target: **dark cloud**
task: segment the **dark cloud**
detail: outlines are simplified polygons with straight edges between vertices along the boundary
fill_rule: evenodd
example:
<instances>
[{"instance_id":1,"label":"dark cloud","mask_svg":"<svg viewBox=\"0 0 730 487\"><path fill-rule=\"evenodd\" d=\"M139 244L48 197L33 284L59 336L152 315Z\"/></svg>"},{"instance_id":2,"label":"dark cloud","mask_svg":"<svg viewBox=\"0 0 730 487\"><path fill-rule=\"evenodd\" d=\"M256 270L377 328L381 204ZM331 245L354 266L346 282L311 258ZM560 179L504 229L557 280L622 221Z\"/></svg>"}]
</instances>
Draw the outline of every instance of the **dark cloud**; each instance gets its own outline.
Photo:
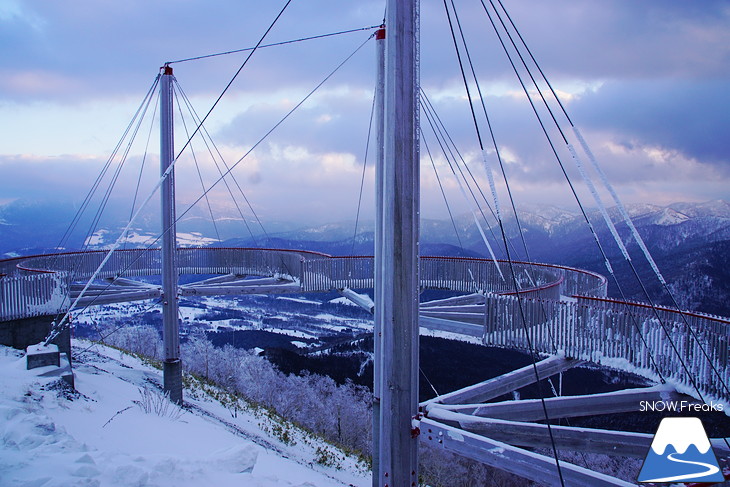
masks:
<instances>
[{"instance_id":1,"label":"dark cloud","mask_svg":"<svg viewBox=\"0 0 730 487\"><path fill-rule=\"evenodd\" d=\"M647 81L610 81L594 92L585 93L572 107L578 119L592 129L613 131L615 142L631 148L637 141L679 151L688 157L706 163L715 164L730 170L730 115L727 110L730 105L730 93L726 80L689 81L685 80L651 80Z\"/></svg>"},{"instance_id":2,"label":"dark cloud","mask_svg":"<svg viewBox=\"0 0 730 487\"><path fill-rule=\"evenodd\" d=\"M100 1L69 4L49 1L19 4L19 14L0 19L2 38L0 53L6 74L19 74L28 71L43 71L77 78L79 87L62 94L68 97L116 92L129 93L139 90L165 61L253 46L264 32L283 5L277 2L259 3L220 1L192 2L131 0L126 2ZM301 3L294 2L267 37L268 43L378 24L382 15L372 2L359 2L355 5L320 1ZM285 74L287 65L317 68L321 57L343 45L353 45L354 35L346 41L310 43L309 51L284 55L285 62L275 53L272 58L273 64L259 65L259 86L271 88L271 80L278 77L264 74L277 65L285 70L278 81L294 78ZM244 58L245 54L227 57L224 63L213 61L200 61L195 70L189 69L192 78L227 81ZM0 96L9 97L25 95L5 85Z\"/></svg>"},{"instance_id":3,"label":"dark cloud","mask_svg":"<svg viewBox=\"0 0 730 487\"><path fill-rule=\"evenodd\" d=\"M707 181L716 181L712 195L717 195L728 178L730 82L730 8L725 0L641 2L633 0L556 0L549 2L511 0L506 6L554 86L566 95L566 108L585 133L611 178L637 198L663 197L662 188L681 199L682 186L691 198L699 198ZM82 112L92 105L107 106L118 100L140 99L163 62L254 45L284 2L234 2L229 0L60 2L41 0L16 3L12 14L0 14L0 99L17 111L32 104L34 113L43 113L39 106L51 104L58 119L63 108ZM334 195L342 201L359 188L359 165L364 152L374 79L374 43L369 43L256 152L250 169L242 169L241 181L251 186L253 200L263 207L283 213L281 192L302 197L301 212L330 211ZM362 33L261 50L253 57L211 118L215 138L234 160L244 154L241 149L252 144L370 34ZM506 170L521 195L557 194L553 189L564 184L562 172L514 77L479 0L456 2L498 144L507 159ZM423 86L432 97L453 138L483 178L476 137L448 27L440 2L421 2L421 69ZM0 186L2 198L10 199L54 190L82 194L106 156L96 154L94 164L75 156L39 159L31 146L0 158L0 169L8 176ZM341 2L314 0L293 3L266 39L271 42L377 24L383 19L383 1ZM248 54L239 54L174 65L177 79L203 115ZM547 127L572 178L577 176L560 136L549 122ZM437 146L423 117L425 139L434 152ZM334 190L327 190L329 181L348 181ZM134 174L123 181L123 188L134 188ZM487 148L492 144L482 121L482 136ZM694 182L683 186L676 183L677 176ZM90 150L80 143L78 154ZM55 153L44 146L43 154Z\"/></svg>"},{"instance_id":4,"label":"dark cloud","mask_svg":"<svg viewBox=\"0 0 730 487\"><path fill-rule=\"evenodd\" d=\"M0 55L4 77L22 81L29 73L46 74L53 80L67 79L64 91L49 88L45 98L74 98L122 92L129 94L143 90L162 62L254 45L279 10L280 4L224 1L103 1L70 3L47 1L17 3L16 14L0 17ZM612 77L727 76L730 71L730 35L727 28L730 12L725 1L688 2L677 0L654 2L583 0L558 0L551 2L518 0L508 3L512 17L551 77L588 79ZM292 85L319 76L332 61L350 52L365 35L353 34L344 37L267 50L258 54L238 86L242 89L270 89ZM383 16L383 2L338 2L319 0L292 4L266 39L272 42L378 24ZM459 78L448 26L440 3L422 3L422 62L424 81ZM509 76L509 70L480 1L459 2L460 17L481 76ZM226 83L246 54L177 66L193 90L217 91ZM2 98L44 96L37 89L32 94L6 82L0 89ZM355 84L372 69L372 59L361 59L359 73L352 73L348 81Z\"/></svg>"}]
</instances>

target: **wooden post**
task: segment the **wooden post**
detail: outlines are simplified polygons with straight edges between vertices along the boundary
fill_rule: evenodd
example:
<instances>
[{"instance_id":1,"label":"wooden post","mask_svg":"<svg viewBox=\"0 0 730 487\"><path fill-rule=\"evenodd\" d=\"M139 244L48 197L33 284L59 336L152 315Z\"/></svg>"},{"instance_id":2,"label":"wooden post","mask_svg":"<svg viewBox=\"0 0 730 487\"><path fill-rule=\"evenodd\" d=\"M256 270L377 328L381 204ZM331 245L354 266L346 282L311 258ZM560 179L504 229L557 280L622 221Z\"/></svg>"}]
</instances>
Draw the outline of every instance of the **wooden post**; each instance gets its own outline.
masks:
<instances>
[{"instance_id":1,"label":"wooden post","mask_svg":"<svg viewBox=\"0 0 730 487\"><path fill-rule=\"evenodd\" d=\"M177 292L178 278L176 252L176 225L174 168L173 164L174 153L173 106L172 85L173 71L170 66L164 65L160 83L161 150L160 154L161 174L165 178L161 190L162 234L161 242L163 309L163 336L165 357L163 363L163 390L170 395L170 400L178 404L182 404L182 378L180 356Z\"/></svg>"},{"instance_id":2,"label":"wooden post","mask_svg":"<svg viewBox=\"0 0 730 487\"><path fill-rule=\"evenodd\" d=\"M412 425L418 406L418 354L419 332L418 318L419 284L418 262L419 212L418 89L418 0L387 0L385 52L384 141L384 169L377 196L382 202L382 221L377 223L382 231L382 255L376 265L379 275L376 285L382 337L380 354L376 359L381 363L380 378L381 403L380 408L379 465L375 485L383 487L418 486L417 447L418 437Z\"/></svg>"}]
</instances>

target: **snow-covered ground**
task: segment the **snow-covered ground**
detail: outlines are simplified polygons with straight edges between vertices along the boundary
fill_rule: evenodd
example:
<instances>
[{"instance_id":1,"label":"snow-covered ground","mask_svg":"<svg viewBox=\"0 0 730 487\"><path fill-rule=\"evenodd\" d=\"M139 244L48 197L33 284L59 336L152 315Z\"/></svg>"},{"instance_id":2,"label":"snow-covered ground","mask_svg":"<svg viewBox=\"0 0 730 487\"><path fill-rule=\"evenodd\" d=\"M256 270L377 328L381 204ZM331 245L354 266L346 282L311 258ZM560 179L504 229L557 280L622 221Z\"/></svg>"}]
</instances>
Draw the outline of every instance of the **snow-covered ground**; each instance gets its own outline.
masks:
<instances>
[{"instance_id":1,"label":"snow-covered ground","mask_svg":"<svg viewBox=\"0 0 730 487\"><path fill-rule=\"evenodd\" d=\"M121 232L113 233L107 229L100 229L95 232L85 240L84 245L92 249L109 249L115 242ZM219 242L218 238L207 237L198 232L177 232L177 245L183 247L204 246ZM120 243L144 247L152 245L159 239L159 235L144 231L138 228L130 230L125 236Z\"/></svg>"},{"instance_id":2,"label":"snow-covered ground","mask_svg":"<svg viewBox=\"0 0 730 487\"><path fill-rule=\"evenodd\" d=\"M94 345L83 354L78 351L91 345L87 342L74 342L77 359L74 366L77 393L63 387L57 380L38 376L44 369L27 370L23 353L0 346L0 486L42 487L81 486L91 487L194 486L317 487L370 485L370 475L360 464L325 443L254 409L233 410L212 399L202 385L185 390L185 409L170 406L165 413L145 412L142 406L154 404L161 379L160 371L116 350Z\"/></svg>"},{"instance_id":3,"label":"snow-covered ground","mask_svg":"<svg viewBox=\"0 0 730 487\"><path fill-rule=\"evenodd\" d=\"M241 297L188 297L179 303L179 312L184 329L188 332L194 329L209 331L253 330L266 331L288 336L301 342L303 338L312 342L307 346L318 345L323 337L372 331L372 318L366 315L362 317L338 316L336 308L328 307L329 312L323 312L320 308L331 303L356 305L343 297L327 302L318 301L301 297L256 295L250 295ZM73 314L74 323L86 329L96 330L105 326L117 327L116 323L130 323L153 318L146 312L156 312L160 309L155 301L150 300L143 302L117 303L91 307ZM90 335L96 338L98 333ZM82 333L78 336L90 336Z\"/></svg>"}]
</instances>

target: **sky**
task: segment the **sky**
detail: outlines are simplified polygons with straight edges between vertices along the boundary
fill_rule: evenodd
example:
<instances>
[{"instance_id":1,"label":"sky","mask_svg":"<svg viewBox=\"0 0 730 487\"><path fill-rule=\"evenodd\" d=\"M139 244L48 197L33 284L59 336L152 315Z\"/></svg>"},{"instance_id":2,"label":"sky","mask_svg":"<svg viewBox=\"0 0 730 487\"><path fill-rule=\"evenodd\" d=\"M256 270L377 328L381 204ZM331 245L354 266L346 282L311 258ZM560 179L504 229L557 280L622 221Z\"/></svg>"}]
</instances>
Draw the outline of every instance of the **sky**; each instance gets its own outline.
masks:
<instances>
[{"instance_id":1,"label":"sky","mask_svg":"<svg viewBox=\"0 0 730 487\"><path fill-rule=\"evenodd\" d=\"M730 4L723 0L678 1L504 0L506 9L624 204L695 202L730 198ZM106 163L165 62L254 46L286 3L221 0L96 1L0 0L0 205L22 200L68 200L78 205ZM348 34L257 50L207 118L205 127L229 167L238 162L228 185L219 184L207 195L214 214L231 214L236 204L249 216L252 207L263 221L329 222L355 219L366 150L362 217L372 217L374 147L367 140L375 77L375 45L369 29ZM481 135L496 179L496 192L502 202L509 195L495 156L499 154L516 205L550 205L578 209L559 162L586 206L595 205L562 139L533 89L530 93L557 148L556 158L495 35L481 0L455 1L496 142L495 151L477 101ZM421 83L483 191L489 195L488 181L442 1L421 1ZM381 24L385 6L383 1L293 0L263 41L270 43ZM125 160L111 201L129 206L141 173L138 202L151 191L159 176L154 97ZM241 53L173 64L176 80L200 116L208 112L249 53ZM455 213L471 210L422 115L421 216L439 218L447 216L438 178ZM193 203L221 175L202 140L198 137L176 163L179 213ZM336 67L365 42L358 52L249 154L251 148ZM182 148L195 123L176 120L176 148ZM573 133L555 103L551 102L567 138ZM436 174L424 145L432 151ZM604 203L610 201L606 191L599 190Z\"/></svg>"}]
</instances>

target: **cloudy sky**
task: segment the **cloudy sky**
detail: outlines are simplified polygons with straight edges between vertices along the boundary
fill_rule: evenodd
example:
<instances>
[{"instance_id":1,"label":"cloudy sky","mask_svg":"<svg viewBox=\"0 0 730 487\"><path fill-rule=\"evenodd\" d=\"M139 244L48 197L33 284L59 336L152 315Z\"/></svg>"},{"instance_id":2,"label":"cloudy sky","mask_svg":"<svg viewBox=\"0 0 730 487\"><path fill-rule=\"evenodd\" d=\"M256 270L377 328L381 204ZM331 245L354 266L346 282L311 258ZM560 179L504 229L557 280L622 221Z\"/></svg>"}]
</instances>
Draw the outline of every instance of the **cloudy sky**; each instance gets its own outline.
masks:
<instances>
[{"instance_id":1,"label":"cloudy sky","mask_svg":"<svg viewBox=\"0 0 730 487\"><path fill-rule=\"evenodd\" d=\"M730 198L730 4L725 0L548 0L503 0L510 15L625 203L666 203ZM0 0L0 205L19 199L60 198L79 202L111 154L164 62L253 46L285 3L223 0L72 0ZM374 86L375 43L370 39L353 58L238 165L233 173L252 205L264 220L334 221L355 218ZM370 30L257 51L205 123L227 164L233 164L371 34ZM497 142L517 205L542 204L576 207L565 179L502 50L480 0L455 0ZM423 0L421 8L421 83L484 189L489 191L442 1ZM293 0L264 42L274 42L376 25L383 21L383 1ZM175 76L199 114L206 113L246 57L244 53L174 64ZM113 201L130 201L144 159L142 194L156 181L158 142L151 128L154 99L123 167ZM446 210L430 162L422 148L423 215L443 218ZM184 208L201 194L201 182L192 156L188 153L178 161L179 207ZM458 213L469 210L426 124L423 129L450 202ZM192 143L205 188L219 175L201 139ZM587 205L593 205L558 134L559 156ZM224 185L209 194L214 211L224 213L234 206ZM365 170L364 215L371 215L373 170ZM186 141L182 122L177 120L177 147Z\"/></svg>"}]
</instances>

